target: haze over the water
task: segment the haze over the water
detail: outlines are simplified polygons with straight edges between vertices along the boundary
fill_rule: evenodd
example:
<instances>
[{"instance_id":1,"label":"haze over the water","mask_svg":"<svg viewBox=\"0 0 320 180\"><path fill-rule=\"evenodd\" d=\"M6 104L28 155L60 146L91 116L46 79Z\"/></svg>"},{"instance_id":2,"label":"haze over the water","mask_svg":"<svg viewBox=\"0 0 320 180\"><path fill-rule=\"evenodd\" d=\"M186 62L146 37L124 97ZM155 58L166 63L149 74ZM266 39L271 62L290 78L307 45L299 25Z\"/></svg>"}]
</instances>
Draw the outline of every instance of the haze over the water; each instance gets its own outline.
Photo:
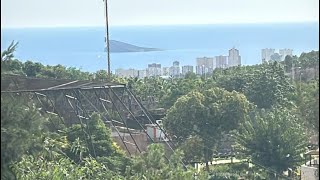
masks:
<instances>
[{"instance_id":1,"label":"haze over the water","mask_svg":"<svg viewBox=\"0 0 320 180\"><path fill-rule=\"evenodd\" d=\"M153 25L205 24L262 23L293 22L319 22L319 0L108 0L109 8L110 26ZM103 0L30 0L26 1L16 0L1 0L1 25L3 28L14 27L32 27L87 26L103 26L105 22Z\"/></svg>"},{"instance_id":2,"label":"haze over the water","mask_svg":"<svg viewBox=\"0 0 320 180\"><path fill-rule=\"evenodd\" d=\"M234 46L239 49L242 57L243 64L255 64L260 63L260 53L262 48L293 48L295 56L305 52L319 49L318 33L319 11L319 0L108 0L109 8L110 38L137 46L159 48L169 50L164 52L133 53L111 54L112 70L119 68L137 68L142 69L146 67L148 63L158 62L165 66L169 66L175 60L179 60L182 65L194 65L196 57L226 55L229 49ZM39 61L45 64L55 65L60 63L66 66L81 67L85 70L94 71L106 67L104 47L105 26L104 4L103 0L1 0L1 51L5 48L14 40L19 41L19 46L15 54L17 58L23 61L30 60ZM20 29L24 27L41 27L41 29ZM49 28L51 27L64 27L62 28Z\"/></svg>"}]
</instances>

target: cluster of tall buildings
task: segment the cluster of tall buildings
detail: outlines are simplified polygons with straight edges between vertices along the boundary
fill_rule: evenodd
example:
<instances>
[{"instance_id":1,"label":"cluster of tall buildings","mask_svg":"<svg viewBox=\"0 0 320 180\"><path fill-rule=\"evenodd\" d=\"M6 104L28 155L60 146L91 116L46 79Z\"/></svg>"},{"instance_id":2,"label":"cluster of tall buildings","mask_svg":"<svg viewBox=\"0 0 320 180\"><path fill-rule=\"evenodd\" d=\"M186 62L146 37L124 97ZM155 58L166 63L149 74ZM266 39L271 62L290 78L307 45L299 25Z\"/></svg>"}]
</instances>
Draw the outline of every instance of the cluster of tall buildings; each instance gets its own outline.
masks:
<instances>
[{"instance_id":1,"label":"cluster of tall buildings","mask_svg":"<svg viewBox=\"0 0 320 180\"><path fill-rule=\"evenodd\" d=\"M136 77L140 78L149 77L162 76L179 77L184 76L189 72L193 72L193 66L191 65L185 65L180 68L180 62L178 61L174 61L172 66L170 67L161 67L161 64L154 63L150 64L148 64L148 66L145 70L125 69L116 69L116 70L115 74L119 77Z\"/></svg>"},{"instance_id":2,"label":"cluster of tall buildings","mask_svg":"<svg viewBox=\"0 0 320 180\"><path fill-rule=\"evenodd\" d=\"M238 49L233 48L229 50L229 55L227 56L222 55L213 57L209 57L197 58L196 69L196 74L201 75L208 73L210 73L216 68L226 68L236 66L241 66L241 57Z\"/></svg>"},{"instance_id":3,"label":"cluster of tall buildings","mask_svg":"<svg viewBox=\"0 0 320 180\"><path fill-rule=\"evenodd\" d=\"M280 48L279 53L275 52L275 49L269 48L265 48L267 49L262 49L261 52L261 56L263 64L264 62L273 61L283 61L287 55L292 56L292 54L293 50L291 49L281 49Z\"/></svg>"},{"instance_id":4,"label":"cluster of tall buildings","mask_svg":"<svg viewBox=\"0 0 320 180\"><path fill-rule=\"evenodd\" d=\"M166 76L179 77L180 75L180 65L179 61L174 61L172 66L170 67L163 67L162 70L162 76ZM151 76L153 76L152 73Z\"/></svg>"},{"instance_id":5,"label":"cluster of tall buildings","mask_svg":"<svg viewBox=\"0 0 320 180\"><path fill-rule=\"evenodd\" d=\"M180 68L180 61L174 61L171 67L161 67L161 64L153 63L148 65L147 70L124 69L117 69L115 73L120 77L136 77L140 78L157 76L180 77L184 76L190 72L194 72L194 67L191 65L185 65ZM209 74L216 68L226 68L234 66L241 66L241 57L238 50L234 48L229 50L229 56L223 56L223 55L212 57L205 57L197 58L196 61L195 73L198 75L202 75Z\"/></svg>"},{"instance_id":6,"label":"cluster of tall buildings","mask_svg":"<svg viewBox=\"0 0 320 180\"><path fill-rule=\"evenodd\" d=\"M141 78L158 76L175 77L184 77L187 73L192 72L196 73L198 75L204 75L212 73L213 70L217 68L226 68L236 66L241 66L241 57L238 49L232 48L229 52L227 56L223 55L212 57L202 57L196 58L196 64L195 68L191 65L185 65L180 67L180 61L174 61L171 67L162 67L161 64L155 63L149 64L145 70L127 69L116 69L115 74L120 77L136 77ZM276 52L275 49L270 48L266 48L261 50L261 54L262 62L275 61L283 61L287 55L292 56L293 50L291 49L279 49L279 52Z\"/></svg>"}]
</instances>

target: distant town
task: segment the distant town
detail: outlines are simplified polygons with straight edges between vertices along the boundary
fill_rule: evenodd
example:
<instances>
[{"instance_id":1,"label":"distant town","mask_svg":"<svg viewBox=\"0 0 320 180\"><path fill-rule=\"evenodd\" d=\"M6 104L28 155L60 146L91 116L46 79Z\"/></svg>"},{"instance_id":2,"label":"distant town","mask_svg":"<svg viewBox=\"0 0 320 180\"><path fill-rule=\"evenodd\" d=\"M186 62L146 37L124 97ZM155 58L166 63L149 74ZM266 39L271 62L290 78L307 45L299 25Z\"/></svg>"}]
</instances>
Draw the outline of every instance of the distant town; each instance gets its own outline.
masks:
<instances>
[{"instance_id":1,"label":"distant town","mask_svg":"<svg viewBox=\"0 0 320 180\"><path fill-rule=\"evenodd\" d=\"M180 66L180 61L174 61L171 67L162 67L161 64L156 63L148 64L147 68L143 70L139 70L131 68L129 69L124 69L120 68L115 71L116 76L124 78L127 77L135 77L139 78L152 77L158 77L160 76L166 78L175 78L184 77L188 73L194 73L200 76L206 75L212 73L214 69L219 68L227 68L237 66L241 66L241 58L240 53L238 49L232 48L229 52L228 56L222 55L217 56L213 57L200 57L196 58L196 62L195 71L194 70L194 66L190 65L186 65ZM263 63L271 61L283 61L286 56L292 56L293 49L280 49L278 54L275 49L267 48L261 50L261 62Z\"/></svg>"}]
</instances>

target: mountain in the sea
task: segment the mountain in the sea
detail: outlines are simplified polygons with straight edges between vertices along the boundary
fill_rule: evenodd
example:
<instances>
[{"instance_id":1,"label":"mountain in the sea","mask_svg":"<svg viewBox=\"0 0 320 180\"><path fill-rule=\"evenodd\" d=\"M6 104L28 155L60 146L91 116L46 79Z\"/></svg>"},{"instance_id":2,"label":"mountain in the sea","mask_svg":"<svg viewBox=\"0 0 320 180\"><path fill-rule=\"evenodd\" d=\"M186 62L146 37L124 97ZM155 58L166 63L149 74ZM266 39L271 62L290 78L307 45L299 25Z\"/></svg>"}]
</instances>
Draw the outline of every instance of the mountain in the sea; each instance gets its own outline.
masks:
<instances>
[{"instance_id":1,"label":"mountain in the sea","mask_svg":"<svg viewBox=\"0 0 320 180\"><path fill-rule=\"evenodd\" d=\"M141 47L126 43L114 40L111 40L109 41L110 45L110 53L115 53L132 52L142 52L157 51L161 51L161 49L155 48L153 48Z\"/></svg>"}]
</instances>

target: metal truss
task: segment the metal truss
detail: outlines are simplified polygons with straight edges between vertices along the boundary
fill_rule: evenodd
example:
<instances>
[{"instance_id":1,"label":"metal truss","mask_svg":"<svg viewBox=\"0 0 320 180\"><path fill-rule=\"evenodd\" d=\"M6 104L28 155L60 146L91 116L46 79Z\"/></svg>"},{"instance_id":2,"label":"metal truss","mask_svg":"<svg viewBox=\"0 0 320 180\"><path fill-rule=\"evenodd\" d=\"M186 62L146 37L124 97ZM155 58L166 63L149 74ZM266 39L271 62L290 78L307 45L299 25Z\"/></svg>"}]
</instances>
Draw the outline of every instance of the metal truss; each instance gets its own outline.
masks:
<instances>
[{"instance_id":1,"label":"metal truss","mask_svg":"<svg viewBox=\"0 0 320 180\"><path fill-rule=\"evenodd\" d=\"M89 126L89 122L91 119L91 113L94 112L98 113L104 121L106 125L112 129L114 129L124 146L129 156L133 156L129 149L128 145L135 147L136 151L141 154L142 150L135 139L133 129L128 126L125 115L131 115L132 119L141 129L154 144L155 142L149 135L146 129L135 116L131 109L131 104L136 103L139 109L148 120L149 123L158 127L169 141L165 141L166 144L173 153L175 146L173 142L172 142L164 129L159 124L155 123L155 120L134 94L125 85L119 84L105 84L97 86L71 87L56 86L43 89L27 90L11 90L1 91L1 94L8 94L13 98L15 98L17 94L23 96L26 94L31 95L33 99L37 101L42 108L40 109L49 115L49 120L52 115L59 117L59 123L67 124L68 118L75 119L80 123L83 133L89 138L86 142L87 146L92 148L94 157L96 157L94 144L92 143L91 134ZM128 102L124 102L125 95L128 99ZM119 119L114 119L114 112ZM124 129L127 133L121 133ZM169 161L169 159L165 154L165 158ZM70 84L65 82L64 86ZM52 121L54 127L56 126ZM185 166L183 162L181 163Z\"/></svg>"}]
</instances>

